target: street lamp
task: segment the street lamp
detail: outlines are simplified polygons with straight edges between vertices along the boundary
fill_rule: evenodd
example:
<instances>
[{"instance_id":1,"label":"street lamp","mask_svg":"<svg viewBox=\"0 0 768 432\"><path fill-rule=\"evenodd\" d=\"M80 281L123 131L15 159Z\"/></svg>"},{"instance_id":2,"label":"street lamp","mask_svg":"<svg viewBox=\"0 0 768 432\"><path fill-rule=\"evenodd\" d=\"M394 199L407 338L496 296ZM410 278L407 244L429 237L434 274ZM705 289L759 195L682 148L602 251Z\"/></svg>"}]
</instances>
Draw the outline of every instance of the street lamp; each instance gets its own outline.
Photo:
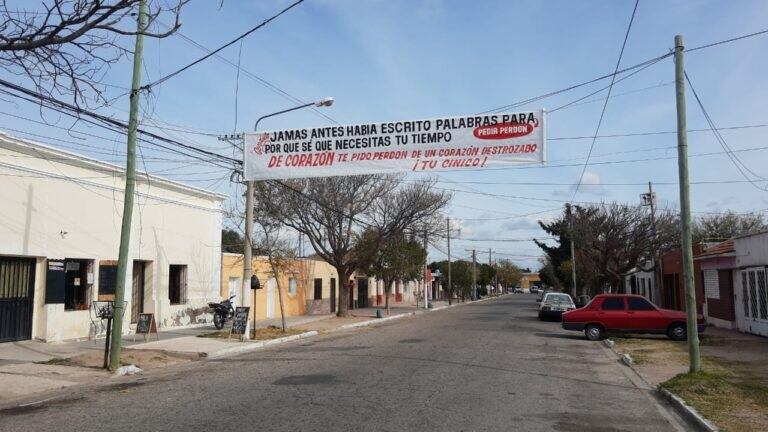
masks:
<instances>
[{"instance_id":1,"label":"street lamp","mask_svg":"<svg viewBox=\"0 0 768 432\"><path fill-rule=\"evenodd\" d=\"M244 243L244 266L242 288L242 299L244 305L250 305L251 280L253 275L252 266L252 252L253 206L254 181L250 180L246 180L246 217ZM318 101L304 104L262 116L255 121L254 132L256 132L259 124L263 119L312 106L319 107L328 107L332 105L335 100L331 97L327 97ZM246 327L243 337L248 338L250 334L250 326L246 320ZM256 311L254 305L254 319L256 318ZM245 145L243 149L245 152Z\"/></svg>"}]
</instances>

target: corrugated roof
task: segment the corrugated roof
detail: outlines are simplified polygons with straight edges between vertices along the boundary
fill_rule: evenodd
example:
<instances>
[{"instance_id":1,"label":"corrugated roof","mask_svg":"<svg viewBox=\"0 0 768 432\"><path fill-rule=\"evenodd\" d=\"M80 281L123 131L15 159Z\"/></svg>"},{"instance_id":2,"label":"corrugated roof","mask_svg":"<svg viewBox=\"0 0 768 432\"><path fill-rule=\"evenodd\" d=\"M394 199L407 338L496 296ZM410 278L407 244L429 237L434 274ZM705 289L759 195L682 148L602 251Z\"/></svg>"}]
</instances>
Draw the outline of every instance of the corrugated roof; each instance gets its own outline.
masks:
<instances>
[{"instance_id":1,"label":"corrugated roof","mask_svg":"<svg viewBox=\"0 0 768 432\"><path fill-rule=\"evenodd\" d=\"M734 239L730 239L723 242L717 244L713 246L707 248L700 254L696 256L697 258L702 257L706 257L717 256L731 253L735 253Z\"/></svg>"}]
</instances>

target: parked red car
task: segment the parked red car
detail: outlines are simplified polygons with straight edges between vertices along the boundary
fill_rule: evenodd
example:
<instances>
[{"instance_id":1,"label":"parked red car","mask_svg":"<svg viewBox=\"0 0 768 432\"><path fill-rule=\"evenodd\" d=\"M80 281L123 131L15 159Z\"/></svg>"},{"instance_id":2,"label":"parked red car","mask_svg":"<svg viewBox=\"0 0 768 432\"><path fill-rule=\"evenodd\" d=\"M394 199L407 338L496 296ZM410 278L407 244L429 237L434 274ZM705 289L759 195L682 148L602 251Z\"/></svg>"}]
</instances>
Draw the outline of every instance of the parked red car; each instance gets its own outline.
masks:
<instances>
[{"instance_id":1,"label":"parked red car","mask_svg":"<svg viewBox=\"0 0 768 432\"><path fill-rule=\"evenodd\" d=\"M601 340L607 332L650 333L665 334L670 338L676 340L683 340L687 339L686 313L680 311L663 309L659 308L641 296L624 294L603 294L595 297L592 301L582 308L566 312L562 316L562 327L567 330L584 331L587 339L592 340ZM698 321L698 332L703 332L706 324L703 318L700 314Z\"/></svg>"}]
</instances>

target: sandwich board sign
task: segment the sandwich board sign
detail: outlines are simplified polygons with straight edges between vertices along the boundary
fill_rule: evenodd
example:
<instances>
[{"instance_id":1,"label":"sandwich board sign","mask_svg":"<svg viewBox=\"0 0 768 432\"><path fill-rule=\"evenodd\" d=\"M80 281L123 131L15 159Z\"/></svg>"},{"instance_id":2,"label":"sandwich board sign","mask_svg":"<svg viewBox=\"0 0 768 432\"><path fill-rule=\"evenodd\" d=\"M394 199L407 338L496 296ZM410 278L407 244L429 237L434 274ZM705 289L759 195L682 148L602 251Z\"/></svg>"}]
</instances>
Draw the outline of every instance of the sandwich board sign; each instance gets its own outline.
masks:
<instances>
[{"instance_id":1,"label":"sandwich board sign","mask_svg":"<svg viewBox=\"0 0 768 432\"><path fill-rule=\"evenodd\" d=\"M151 337L151 333L155 333L157 340L159 340L156 322L152 313L140 313L138 319L136 329L134 335L134 342L137 334L143 334L146 342Z\"/></svg>"},{"instance_id":2,"label":"sandwich board sign","mask_svg":"<svg viewBox=\"0 0 768 432\"><path fill-rule=\"evenodd\" d=\"M230 335L239 335L241 336L245 334L248 320L250 307L236 307L233 319Z\"/></svg>"},{"instance_id":3,"label":"sandwich board sign","mask_svg":"<svg viewBox=\"0 0 768 432\"><path fill-rule=\"evenodd\" d=\"M545 163L545 110L402 121L380 122L363 124L248 133L244 134L244 172L246 180L260 180L323 177L402 172L426 172L456 170L474 170L520 164Z\"/></svg>"}]
</instances>

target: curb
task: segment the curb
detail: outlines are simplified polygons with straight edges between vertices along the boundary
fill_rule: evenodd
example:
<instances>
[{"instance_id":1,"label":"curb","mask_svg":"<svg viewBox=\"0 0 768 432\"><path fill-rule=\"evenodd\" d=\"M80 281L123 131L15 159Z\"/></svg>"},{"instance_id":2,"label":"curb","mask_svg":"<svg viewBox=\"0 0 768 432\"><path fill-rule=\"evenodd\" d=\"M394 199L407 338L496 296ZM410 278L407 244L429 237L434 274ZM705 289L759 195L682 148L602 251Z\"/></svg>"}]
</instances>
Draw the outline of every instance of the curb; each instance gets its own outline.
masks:
<instances>
[{"instance_id":1,"label":"curb","mask_svg":"<svg viewBox=\"0 0 768 432\"><path fill-rule=\"evenodd\" d=\"M308 331L300 334L258 342L246 342L238 346L224 349L207 354L207 359L215 359L230 356L261 349L274 345L278 345L301 339L312 337L318 335L318 331Z\"/></svg>"},{"instance_id":2,"label":"curb","mask_svg":"<svg viewBox=\"0 0 768 432\"><path fill-rule=\"evenodd\" d=\"M379 318L360 322L347 324L340 326L334 330L340 330L354 328L369 326L375 324L402 318L410 316L416 315L416 311L383 318Z\"/></svg>"},{"instance_id":3,"label":"curb","mask_svg":"<svg viewBox=\"0 0 768 432\"><path fill-rule=\"evenodd\" d=\"M700 430L708 432L716 432L720 430L712 424L692 407L685 403L681 398L660 386L656 390L663 398L669 402L678 414L693 424L697 426Z\"/></svg>"},{"instance_id":4,"label":"curb","mask_svg":"<svg viewBox=\"0 0 768 432\"><path fill-rule=\"evenodd\" d=\"M623 359L623 355L615 350L613 344L604 343L613 353L621 358L623 363L637 375L644 382L655 391L656 394L669 403L673 410L681 417L702 431L709 432L717 432L719 429L692 407L685 403L681 398L660 386L653 387L637 369L632 363L626 363Z\"/></svg>"}]
</instances>

